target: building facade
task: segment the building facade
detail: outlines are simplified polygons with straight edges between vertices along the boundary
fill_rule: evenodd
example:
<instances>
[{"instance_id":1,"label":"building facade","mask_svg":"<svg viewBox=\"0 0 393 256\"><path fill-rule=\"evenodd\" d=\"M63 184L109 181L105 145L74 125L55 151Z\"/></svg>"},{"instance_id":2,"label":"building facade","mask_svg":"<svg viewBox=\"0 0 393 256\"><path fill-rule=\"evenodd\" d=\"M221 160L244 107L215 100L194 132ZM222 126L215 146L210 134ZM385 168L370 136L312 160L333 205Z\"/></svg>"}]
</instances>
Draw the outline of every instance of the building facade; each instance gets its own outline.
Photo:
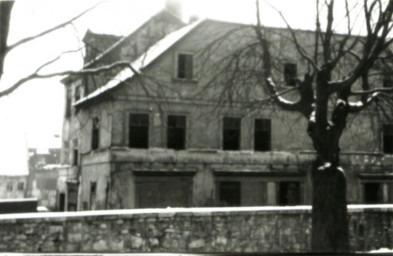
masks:
<instances>
[{"instance_id":1,"label":"building facade","mask_svg":"<svg viewBox=\"0 0 393 256\"><path fill-rule=\"evenodd\" d=\"M249 75L247 67L258 65L255 55L244 51L255 37L253 28L245 25L209 20L202 20L185 24L166 11L162 11L128 36L117 41L86 64L86 68L104 65L114 60L129 60L132 67L88 76L70 76L63 80L66 88L66 114L63 131L62 163L70 166L67 170L67 179L63 181L64 199L58 199L66 205L61 209L93 210L100 209L210 206L298 205L311 203L311 176L310 165L315 156L312 143L307 134L307 121L299 115L281 110L270 104L261 104L267 96L256 80ZM369 111L351 117L341 141L341 162L348 178L348 203L393 203L393 135L393 127L389 121L378 122ZM282 88L293 86L291 79L307 68L299 59L294 48L287 45L288 30L271 28L268 32L272 42L274 55L277 59L277 68L282 71ZM307 42L314 37L312 32L298 31L300 41ZM225 56L234 56L233 52L239 52L250 58L234 60ZM248 80L239 91L236 87L240 82L238 77ZM288 93L288 98L297 98L297 93ZM235 72L240 73L236 79L229 76ZM233 85L233 92L222 90ZM94 34L89 34L89 40L94 43ZM87 52L91 52L87 43Z\"/></svg>"}]
</instances>

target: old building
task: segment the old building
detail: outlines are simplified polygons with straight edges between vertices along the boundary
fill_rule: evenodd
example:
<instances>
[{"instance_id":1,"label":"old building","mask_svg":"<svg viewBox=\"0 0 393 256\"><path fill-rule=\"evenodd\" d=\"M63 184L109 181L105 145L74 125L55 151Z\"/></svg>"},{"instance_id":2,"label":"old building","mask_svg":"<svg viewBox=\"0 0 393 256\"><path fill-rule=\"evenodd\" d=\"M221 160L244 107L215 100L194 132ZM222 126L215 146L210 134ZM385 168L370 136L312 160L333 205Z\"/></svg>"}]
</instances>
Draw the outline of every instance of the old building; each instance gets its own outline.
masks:
<instances>
[{"instance_id":1,"label":"old building","mask_svg":"<svg viewBox=\"0 0 393 256\"><path fill-rule=\"evenodd\" d=\"M66 88L66 107L63 133L62 162L70 166L63 184L64 194L60 194L64 210L78 209L83 210L127 208L212 206L217 205L237 206L310 204L310 163L314 156L312 144L306 133L307 122L298 115L280 110L269 104L250 106L250 103L267 97L251 78L247 86L236 94L234 102L226 101L225 95L220 98L215 97L221 91L223 81L232 80L217 78L221 67L214 64L219 59L249 43L254 34L253 28L245 25L209 20L201 20L186 24L164 9L125 38L108 37L101 45L101 37L89 31L85 38L87 56L85 68L101 66L117 60L129 60L132 67L91 75L70 76L63 80ZM342 154L341 161L348 177L348 203L393 203L392 165L393 161L393 126L388 122L378 123L366 112L352 117L341 143ZM294 76L306 68L294 50L285 43L289 31L271 28L269 32L273 42L275 54L279 57L278 68L283 70L283 87L290 87ZM297 30L300 40L306 41L314 37L312 32ZM298 96L294 93L288 97Z\"/></svg>"}]
</instances>

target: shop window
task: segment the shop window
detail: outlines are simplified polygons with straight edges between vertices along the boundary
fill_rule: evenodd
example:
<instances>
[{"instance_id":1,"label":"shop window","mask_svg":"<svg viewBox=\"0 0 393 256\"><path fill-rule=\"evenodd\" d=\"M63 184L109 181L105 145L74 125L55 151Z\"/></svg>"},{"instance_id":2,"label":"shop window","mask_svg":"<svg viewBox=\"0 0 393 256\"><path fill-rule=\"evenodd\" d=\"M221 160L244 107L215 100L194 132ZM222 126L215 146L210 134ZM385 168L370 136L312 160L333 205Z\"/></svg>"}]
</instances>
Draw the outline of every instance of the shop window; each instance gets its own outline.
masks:
<instances>
[{"instance_id":1,"label":"shop window","mask_svg":"<svg viewBox=\"0 0 393 256\"><path fill-rule=\"evenodd\" d=\"M372 182L368 183L364 183L363 186L364 203L369 204L374 204L383 203L383 187L382 183Z\"/></svg>"},{"instance_id":2,"label":"shop window","mask_svg":"<svg viewBox=\"0 0 393 256\"><path fill-rule=\"evenodd\" d=\"M383 125L383 152L389 154L393 154L393 124L387 124Z\"/></svg>"},{"instance_id":3,"label":"shop window","mask_svg":"<svg viewBox=\"0 0 393 256\"><path fill-rule=\"evenodd\" d=\"M193 77L193 55L191 54L178 54L178 58L177 61L178 61L177 77L183 79L192 79Z\"/></svg>"},{"instance_id":4,"label":"shop window","mask_svg":"<svg viewBox=\"0 0 393 256\"><path fill-rule=\"evenodd\" d=\"M289 205L297 205L301 204L300 182L279 182L278 190L279 189L277 196L278 194L278 199L277 201L279 205L284 205L282 206Z\"/></svg>"},{"instance_id":5,"label":"shop window","mask_svg":"<svg viewBox=\"0 0 393 256\"><path fill-rule=\"evenodd\" d=\"M100 123L100 119L98 117L94 117L96 118L93 118L92 137L92 150L98 149L99 147L99 141Z\"/></svg>"},{"instance_id":6,"label":"shop window","mask_svg":"<svg viewBox=\"0 0 393 256\"><path fill-rule=\"evenodd\" d=\"M171 149L180 150L185 149L186 124L186 117L184 116L174 115L170 115L169 117L168 115L167 130L167 148Z\"/></svg>"},{"instance_id":7,"label":"shop window","mask_svg":"<svg viewBox=\"0 0 393 256\"><path fill-rule=\"evenodd\" d=\"M219 182L219 201L223 203L228 206L240 206L241 204L241 186L240 182L234 181L222 181L224 182Z\"/></svg>"},{"instance_id":8,"label":"shop window","mask_svg":"<svg viewBox=\"0 0 393 256\"><path fill-rule=\"evenodd\" d=\"M297 69L297 68L296 64L292 63L286 63L284 66L284 80L286 84L287 85L291 86L295 86L296 85Z\"/></svg>"},{"instance_id":9,"label":"shop window","mask_svg":"<svg viewBox=\"0 0 393 256\"><path fill-rule=\"evenodd\" d=\"M254 150L257 151L270 151L271 149L271 120L269 119L255 119L254 130Z\"/></svg>"},{"instance_id":10,"label":"shop window","mask_svg":"<svg viewBox=\"0 0 393 256\"><path fill-rule=\"evenodd\" d=\"M241 119L239 118L233 118L225 117L223 120L223 150L239 150L240 148L241 125Z\"/></svg>"},{"instance_id":11,"label":"shop window","mask_svg":"<svg viewBox=\"0 0 393 256\"><path fill-rule=\"evenodd\" d=\"M129 121L129 147L134 148L148 148L149 134L149 115L147 114L130 114Z\"/></svg>"}]
</instances>

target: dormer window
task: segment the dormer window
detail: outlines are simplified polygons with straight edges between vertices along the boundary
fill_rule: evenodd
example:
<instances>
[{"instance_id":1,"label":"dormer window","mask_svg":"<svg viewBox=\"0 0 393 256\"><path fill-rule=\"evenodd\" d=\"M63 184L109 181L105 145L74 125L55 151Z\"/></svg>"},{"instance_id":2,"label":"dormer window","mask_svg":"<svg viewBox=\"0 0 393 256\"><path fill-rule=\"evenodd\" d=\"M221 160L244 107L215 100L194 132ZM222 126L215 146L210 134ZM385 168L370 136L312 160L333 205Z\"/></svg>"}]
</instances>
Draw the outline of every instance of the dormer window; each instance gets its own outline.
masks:
<instances>
[{"instance_id":1,"label":"dormer window","mask_svg":"<svg viewBox=\"0 0 393 256\"><path fill-rule=\"evenodd\" d=\"M284 66L284 81L286 85L291 86L295 86L296 84L297 71L297 67L296 64L292 63L286 63Z\"/></svg>"},{"instance_id":2,"label":"dormer window","mask_svg":"<svg viewBox=\"0 0 393 256\"><path fill-rule=\"evenodd\" d=\"M177 63L177 78L191 80L193 77L193 55L191 54L187 54L181 53L183 54L178 54Z\"/></svg>"}]
</instances>

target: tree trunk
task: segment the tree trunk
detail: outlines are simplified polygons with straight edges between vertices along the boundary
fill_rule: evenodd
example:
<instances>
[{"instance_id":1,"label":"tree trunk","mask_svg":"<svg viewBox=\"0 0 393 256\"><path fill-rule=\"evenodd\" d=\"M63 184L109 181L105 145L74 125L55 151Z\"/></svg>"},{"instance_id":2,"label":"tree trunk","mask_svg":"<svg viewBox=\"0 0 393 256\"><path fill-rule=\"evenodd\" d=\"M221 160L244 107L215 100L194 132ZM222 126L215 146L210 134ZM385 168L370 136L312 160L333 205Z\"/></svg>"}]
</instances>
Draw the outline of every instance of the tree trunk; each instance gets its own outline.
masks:
<instances>
[{"instance_id":1,"label":"tree trunk","mask_svg":"<svg viewBox=\"0 0 393 256\"><path fill-rule=\"evenodd\" d=\"M312 242L311 244L313 252L347 252L350 250L349 245L349 233L347 212L346 189L346 180L342 169L334 165L322 167L320 161L316 160L312 165Z\"/></svg>"}]
</instances>

